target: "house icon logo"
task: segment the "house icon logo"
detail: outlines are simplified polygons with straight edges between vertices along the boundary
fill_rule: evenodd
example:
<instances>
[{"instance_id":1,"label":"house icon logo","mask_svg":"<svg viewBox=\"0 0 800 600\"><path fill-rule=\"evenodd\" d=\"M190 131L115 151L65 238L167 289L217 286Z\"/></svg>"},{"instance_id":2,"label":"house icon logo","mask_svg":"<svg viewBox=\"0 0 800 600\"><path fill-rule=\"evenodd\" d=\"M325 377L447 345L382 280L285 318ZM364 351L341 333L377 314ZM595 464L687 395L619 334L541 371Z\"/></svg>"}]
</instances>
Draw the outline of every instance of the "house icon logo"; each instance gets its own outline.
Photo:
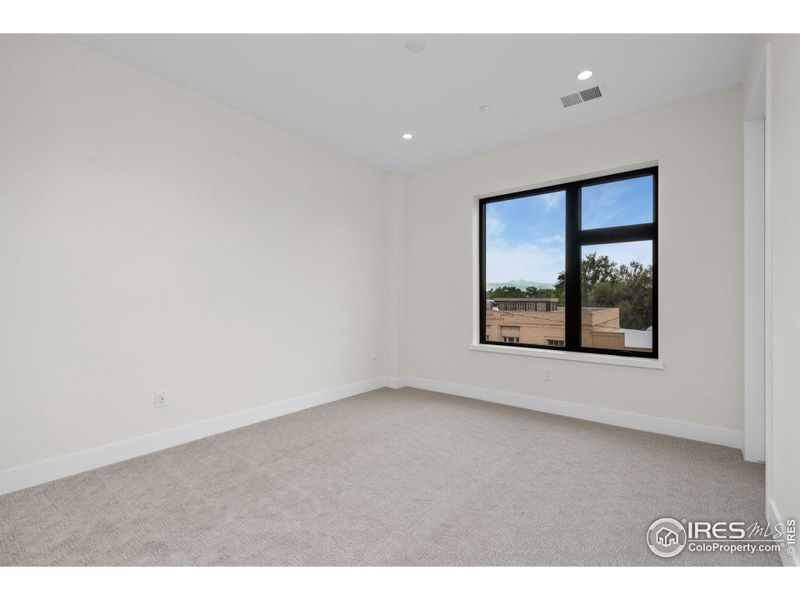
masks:
<instances>
[{"instance_id":1,"label":"house icon logo","mask_svg":"<svg viewBox=\"0 0 800 600\"><path fill-rule=\"evenodd\" d=\"M678 543L678 534L674 531L666 527L662 527L656 534L656 539L658 543L664 546L668 547Z\"/></svg>"},{"instance_id":2,"label":"house icon logo","mask_svg":"<svg viewBox=\"0 0 800 600\"><path fill-rule=\"evenodd\" d=\"M653 522L648 529L647 534L647 544L651 551L658 556L664 558L670 558L676 556L684 549L687 539L687 534L683 524L672 518L660 518Z\"/></svg>"}]
</instances>

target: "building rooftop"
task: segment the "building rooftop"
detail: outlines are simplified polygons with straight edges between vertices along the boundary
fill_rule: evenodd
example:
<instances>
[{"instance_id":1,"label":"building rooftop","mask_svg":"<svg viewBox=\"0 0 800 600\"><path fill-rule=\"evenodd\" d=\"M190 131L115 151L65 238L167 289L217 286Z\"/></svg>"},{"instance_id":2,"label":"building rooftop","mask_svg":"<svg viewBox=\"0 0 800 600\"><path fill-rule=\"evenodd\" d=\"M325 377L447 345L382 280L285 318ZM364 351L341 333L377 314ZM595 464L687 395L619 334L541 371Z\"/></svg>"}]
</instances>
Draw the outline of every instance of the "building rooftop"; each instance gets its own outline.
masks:
<instances>
[{"instance_id":1,"label":"building rooftop","mask_svg":"<svg viewBox=\"0 0 800 600\"><path fill-rule=\"evenodd\" d=\"M643 330L625 329L616 329L624 334L625 346L628 348L643 348L652 349L652 341L653 333L652 329L641 331Z\"/></svg>"}]
</instances>

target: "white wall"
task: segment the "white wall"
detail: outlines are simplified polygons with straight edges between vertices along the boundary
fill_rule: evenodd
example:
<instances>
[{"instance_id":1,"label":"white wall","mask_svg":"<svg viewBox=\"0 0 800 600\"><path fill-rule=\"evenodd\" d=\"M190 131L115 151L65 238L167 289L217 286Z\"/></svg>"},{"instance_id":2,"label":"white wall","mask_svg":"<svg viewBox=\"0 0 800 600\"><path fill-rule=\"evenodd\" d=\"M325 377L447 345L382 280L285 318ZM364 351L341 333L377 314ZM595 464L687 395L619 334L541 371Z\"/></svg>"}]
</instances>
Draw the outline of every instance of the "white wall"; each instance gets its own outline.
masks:
<instances>
[{"instance_id":1,"label":"white wall","mask_svg":"<svg viewBox=\"0 0 800 600\"><path fill-rule=\"evenodd\" d=\"M742 431L742 141L740 89L732 89L411 174L385 174L68 41L56 37L0 36L0 281L0 471L310 393L388 375L398 383L411 376L680 421L735 432ZM473 196L655 161L660 165L660 340L663 371L474 352L468 349L473 336ZM156 389L170 392L166 409L152 408ZM552 382L543 382L543 368L552 370Z\"/></svg>"},{"instance_id":2,"label":"white wall","mask_svg":"<svg viewBox=\"0 0 800 600\"><path fill-rule=\"evenodd\" d=\"M0 443L0 471L14 467L382 375L386 333L386 175L343 156L58 37L0 36ZM168 390L168 407L154 409L154 392Z\"/></svg>"},{"instance_id":3,"label":"white wall","mask_svg":"<svg viewBox=\"0 0 800 600\"><path fill-rule=\"evenodd\" d=\"M800 448L797 437L800 430L800 405L796 376L800 362L800 315L797 301L800 296L800 280L798 268L798 224L800 220L800 204L798 200L798 168L800 157L800 36L776 36L771 42L772 80L771 101L772 191L773 341L773 381L772 490L774 500L784 518L800 517Z\"/></svg>"},{"instance_id":4,"label":"white wall","mask_svg":"<svg viewBox=\"0 0 800 600\"><path fill-rule=\"evenodd\" d=\"M742 133L740 88L734 88L422 171L409 175L406 232L406 375L681 421L738 432L742 430L743 395L742 204ZM498 355L468 350L473 336L473 252L474 196L650 162L659 161L660 246L659 255L660 317L660 355L665 365L663 370L580 363L525 356ZM552 382L542 381L545 367L552 371Z\"/></svg>"},{"instance_id":5,"label":"white wall","mask_svg":"<svg viewBox=\"0 0 800 600\"><path fill-rule=\"evenodd\" d=\"M800 104L797 99L800 94L800 35L777 35L760 38L756 44L746 84L748 88L756 83L755 76L768 44L771 72L767 78L767 136L771 167L767 173L771 207L771 226L767 236L771 243L772 270L770 274L772 321L771 325L772 387L771 415L768 459L771 478L772 509L783 519L800 517L800 447L797 438L800 427L800 405L796 376L800 359L800 315L796 302L800 294L800 274L798 270L798 244L797 225L800 221L800 204L798 200L798 166L800 162ZM796 555L793 563L800 564Z\"/></svg>"},{"instance_id":6,"label":"white wall","mask_svg":"<svg viewBox=\"0 0 800 600\"><path fill-rule=\"evenodd\" d=\"M388 248L387 283L387 346L385 375L393 382L398 382L405 372L405 262L405 227L406 217L405 212L407 203L405 173L394 172L388 175L387 204L387 244Z\"/></svg>"}]
</instances>

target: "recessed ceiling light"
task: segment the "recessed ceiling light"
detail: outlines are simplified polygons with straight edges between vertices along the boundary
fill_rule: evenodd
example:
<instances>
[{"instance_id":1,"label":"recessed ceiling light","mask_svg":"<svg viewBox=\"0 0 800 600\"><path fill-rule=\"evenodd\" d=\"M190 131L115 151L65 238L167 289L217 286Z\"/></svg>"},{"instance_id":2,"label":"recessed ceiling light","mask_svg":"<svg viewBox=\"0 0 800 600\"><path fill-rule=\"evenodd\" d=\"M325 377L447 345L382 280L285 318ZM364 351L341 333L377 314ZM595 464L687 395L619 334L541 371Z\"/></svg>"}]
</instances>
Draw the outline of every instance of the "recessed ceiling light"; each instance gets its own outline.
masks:
<instances>
[{"instance_id":1,"label":"recessed ceiling light","mask_svg":"<svg viewBox=\"0 0 800 600\"><path fill-rule=\"evenodd\" d=\"M486 112L490 110L490 106L488 105L482 105L478 107L478 110L481 112Z\"/></svg>"},{"instance_id":2,"label":"recessed ceiling light","mask_svg":"<svg viewBox=\"0 0 800 600\"><path fill-rule=\"evenodd\" d=\"M412 53L421 53L426 49L427 45L427 41L424 37L418 36L417 36L406 39L405 46L408 51Z\"/></svg>"},{"instance_id":3,"label":"recessed ceiling light","mask_svg":"<svg viewBox=\"0 0 800 600\"><path fill-rule=\"evenodd\" d=\"M403 135L402 133L402 138L405 140L410 140L415 136L411 133L404 133Z\"/></svg>"},{"instance_id":4,"label":"recessed ceiling light","mask_svg":"<svg viewBox=\"0 0 800 600\"><path fill-rule=\"evenodd\" d=\"M583 70L577 74L577 79L580 80L586 80L592 77L593 73L591 70Z\"/></svg>"}]
</instances>

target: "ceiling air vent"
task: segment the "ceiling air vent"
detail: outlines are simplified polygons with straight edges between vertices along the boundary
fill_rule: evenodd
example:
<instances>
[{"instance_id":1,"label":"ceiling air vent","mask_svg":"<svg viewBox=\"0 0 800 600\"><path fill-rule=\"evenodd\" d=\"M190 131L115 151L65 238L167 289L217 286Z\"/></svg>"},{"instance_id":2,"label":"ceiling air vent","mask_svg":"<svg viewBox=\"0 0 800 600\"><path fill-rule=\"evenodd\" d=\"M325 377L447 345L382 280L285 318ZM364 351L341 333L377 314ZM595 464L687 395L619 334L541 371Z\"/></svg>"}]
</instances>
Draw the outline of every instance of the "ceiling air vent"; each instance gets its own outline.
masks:
<instances>
[{"instance_id":1,"label":"ceiling air vent","mask_svg":"<svg viewBox=\"0 0 800 600\"><path fill-rule=\"evenodd\" d=\"M599 85L585 90L583 90L580 93L581 99L585 102L595 99L600 98L602 95Z\"/></svg>"},{"instance_id":2,"label":"ceiling air vent","mask_svg":"<svg viewBox=\"0 0 800 600\"><path fill-rule=\"evenodd\" d=\"M561 98L562 103L564 108L578 104L579 104L583 101L581 98L580 93L575 93L568 95Z\"/></svg>"},{"instance_id":3,"label":"ceiling air vent","mask_svg":"<svg viewBox=\"0 0 800 600\"><path fill-rule=\"evenodd\" d=\"M564 108L572 106L595 99L601 98L603 95L599 86L597 86L567 95L561 98L562 103Z\"/></svg>"}]
</instances>

